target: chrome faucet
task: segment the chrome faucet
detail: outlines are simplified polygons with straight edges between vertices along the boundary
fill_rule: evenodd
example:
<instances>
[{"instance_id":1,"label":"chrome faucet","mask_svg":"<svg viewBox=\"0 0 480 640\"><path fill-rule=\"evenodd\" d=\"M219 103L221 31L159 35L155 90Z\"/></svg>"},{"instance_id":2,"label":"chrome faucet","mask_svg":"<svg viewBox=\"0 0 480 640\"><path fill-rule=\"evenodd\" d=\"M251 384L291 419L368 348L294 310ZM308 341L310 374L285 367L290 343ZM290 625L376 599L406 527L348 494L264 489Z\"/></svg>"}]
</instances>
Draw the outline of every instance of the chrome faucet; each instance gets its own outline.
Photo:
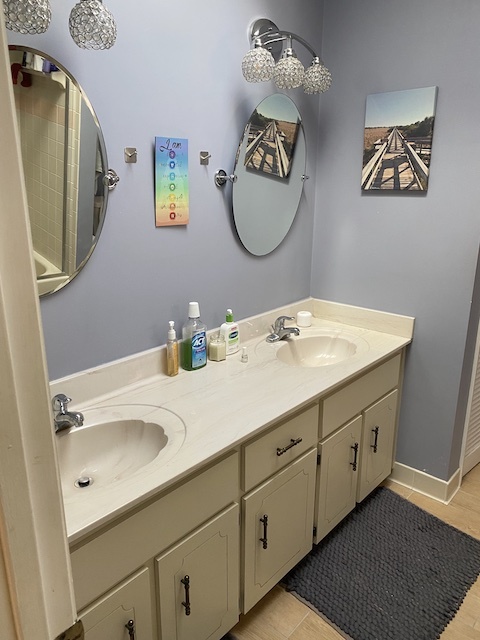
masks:
<instances>
[{"instance_id":1,"label":"chrome faucet","mask_svg":"<svg viewBox=\"0 0 480 640\"><path fill-rule=\"evenodd\" d=\"M300 329L297 327L285 327L284 325L285 321L291 321L296 319L294 317L286 316L281 316L276 319L274 324L271 328L273 332L267 336L266 341L269 342L276 342L287 338L293 335L298 336L300 333Z\"/></svg>"},{"instance_id":2,"label":"chrome faucet","mask_svg":"<svg viewBox=\"0 0 480 640\"><path fill-rule=\"evenodd\" d=\"M58 394L53 397L52 402L53 409L57 413L54 417L54 423L55 433L59 432L72 427L78 427L83 425L84 417L82 413L78 412L71 412L67 411L68 403L72 400L64 394Z\"/></svg>"}]
</instances>

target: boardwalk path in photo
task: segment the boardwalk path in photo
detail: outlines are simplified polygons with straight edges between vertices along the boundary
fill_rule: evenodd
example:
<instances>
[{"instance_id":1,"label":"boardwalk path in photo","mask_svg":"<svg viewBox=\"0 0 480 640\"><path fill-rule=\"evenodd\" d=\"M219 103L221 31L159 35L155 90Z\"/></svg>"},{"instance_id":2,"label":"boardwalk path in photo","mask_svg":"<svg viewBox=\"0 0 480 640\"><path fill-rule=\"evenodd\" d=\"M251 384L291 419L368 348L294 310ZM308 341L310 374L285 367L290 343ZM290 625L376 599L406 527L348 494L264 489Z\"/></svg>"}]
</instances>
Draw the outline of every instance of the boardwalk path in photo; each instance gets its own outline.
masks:
<instances>
[{"instance_id":1,"label":"boardwalk path in photo","mask_svg":"<svg viewBox=\"0 0 480 640\"><path fill-rule=\"evenodd\" d=\"M408 142L397 128L393 128L386 142L382 144L373 157L362 170L362 190L378 190L382 189L399 190L424 190L427 186L429 170L415 150L415 145Z\"/></svg>"},{"instance_id":2,"label":"boardwalk path in photo","mask_svg":"<svg viewBox=\"0 0 480 640\"><path fill-rule=\"evenodd\" d=\"M289 165L289 159L284 147L284 133L280 130L275 121L271 121L249 144L246 151L246 166L268 173L282 177L288 175Z\"/></svg>"}]
</instances>

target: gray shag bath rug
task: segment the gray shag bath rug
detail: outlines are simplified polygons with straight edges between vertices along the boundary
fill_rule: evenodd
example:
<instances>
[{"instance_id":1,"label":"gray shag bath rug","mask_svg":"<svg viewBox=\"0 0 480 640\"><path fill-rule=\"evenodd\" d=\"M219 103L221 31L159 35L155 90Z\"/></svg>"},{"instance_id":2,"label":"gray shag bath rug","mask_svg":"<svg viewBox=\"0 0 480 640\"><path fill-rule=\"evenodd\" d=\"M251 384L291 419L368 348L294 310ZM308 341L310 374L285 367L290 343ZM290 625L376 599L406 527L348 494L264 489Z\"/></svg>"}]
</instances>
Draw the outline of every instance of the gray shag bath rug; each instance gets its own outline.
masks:
<instances>
[{"instance_id":1,"label":"gray shag bath rug","mask_svg":"<svg viewBox=\"0 0 480 640\"><path fill-rule=\"evenodd\" d=\"M345 637L354 640L433 640L439 637L460 606L467 592L480 573L480 542L431 515L385 487L379 487L367 498L333 531L312 550L282 581L285 587L331 623Z\"/></svg>"}]
</instances>

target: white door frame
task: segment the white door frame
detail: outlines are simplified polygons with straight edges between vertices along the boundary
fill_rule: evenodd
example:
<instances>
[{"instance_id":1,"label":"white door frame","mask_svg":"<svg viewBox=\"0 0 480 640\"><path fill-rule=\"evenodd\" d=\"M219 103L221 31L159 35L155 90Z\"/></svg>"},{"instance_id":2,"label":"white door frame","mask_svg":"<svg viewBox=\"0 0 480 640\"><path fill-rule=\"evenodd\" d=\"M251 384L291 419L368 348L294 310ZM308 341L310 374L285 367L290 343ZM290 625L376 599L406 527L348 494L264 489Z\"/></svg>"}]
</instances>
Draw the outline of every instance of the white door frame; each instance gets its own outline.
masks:
<instances>
[{"instance_id":1,"label":"white door frame","mask_svg":"<svg viewBox=\"0 0 480 640\"><path fill-rule=\"evenodd\" d=\"M478 386L480 382L479 362L480 356L480 323L478 324L476 337L474 358L472 367L469 393L465 421L460 461L461 477L467 474L476 464L480 463L480 447L470 452L467 456L467 443L470 429L474 427L478 434L478 420L471 424L472 415L477 419L478 413L472 413L472 409L478 407Z\"/></svg>"},{"instance_id":2,"label":"white door frame","mask_svg":"<svg viewBox=\"0 0 480 640\"><path fill-rule=\"evenodd\" d=\"M0 617L7 627L0 630L0 636L22 640L52 640L74 623L76 615L63 508L56 456L38 296L34 276L28 215L22 168L3 11L0 10L0 407Z\"/></svg>"}]
</instances>

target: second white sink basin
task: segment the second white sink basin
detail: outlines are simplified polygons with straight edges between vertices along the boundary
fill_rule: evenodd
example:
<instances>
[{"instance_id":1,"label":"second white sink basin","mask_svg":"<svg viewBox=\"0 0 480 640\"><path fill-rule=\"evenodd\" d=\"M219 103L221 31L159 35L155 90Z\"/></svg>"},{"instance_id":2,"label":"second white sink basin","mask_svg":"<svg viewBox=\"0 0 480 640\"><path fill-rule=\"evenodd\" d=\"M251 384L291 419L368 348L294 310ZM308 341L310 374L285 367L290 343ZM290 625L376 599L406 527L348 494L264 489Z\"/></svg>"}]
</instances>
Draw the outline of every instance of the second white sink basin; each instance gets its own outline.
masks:
<instances>
[{"instance_id":1,"label":"second white sink basin","mask_svg":"<svg viewBox=\"0 0 480 640\"><path fill-rule=\"evenodd\" d=\"M180 449L185 437L185 425L177 415L165 409L153 406L129 404L105 407L83 411L84 417L84 426L71 429L56 435L57 450L60 469L62 489L65 498L73 495L79 491L97 491L121 480L127 480L156 461L163 463L169 459Z\"/></svg>"},{"instance_id":2,"label":"second white sink basin","mask_svg":"<svg viewBox=\"0 0 480 640\"><path fill-rule=\"evenodd\" d=\"M265 341L257 345L256 352L260 355L270 351L280 361L290 366L299 367L320 367L332 365L348 360L369 349L368 343L362 337L341 330L313 327L312 328L302 329L299 336L292 336L285 340L270 344Z\"/></svg>"},{"instance_id":3,"label":"second white sink basin","mask_svg":"<svg viewBox=\"0 0 480 640\"><path fill-rule=\"evenodd\" d=\"M331 335L301 336L292 338L285 342L278 350L276 354L277 358L289 365L307 367L313 367L324 366L338 363L355 355L358 349L358 338L352 339L349 337L343 337L335 334Z\"/></svg>"}]
</instances>

